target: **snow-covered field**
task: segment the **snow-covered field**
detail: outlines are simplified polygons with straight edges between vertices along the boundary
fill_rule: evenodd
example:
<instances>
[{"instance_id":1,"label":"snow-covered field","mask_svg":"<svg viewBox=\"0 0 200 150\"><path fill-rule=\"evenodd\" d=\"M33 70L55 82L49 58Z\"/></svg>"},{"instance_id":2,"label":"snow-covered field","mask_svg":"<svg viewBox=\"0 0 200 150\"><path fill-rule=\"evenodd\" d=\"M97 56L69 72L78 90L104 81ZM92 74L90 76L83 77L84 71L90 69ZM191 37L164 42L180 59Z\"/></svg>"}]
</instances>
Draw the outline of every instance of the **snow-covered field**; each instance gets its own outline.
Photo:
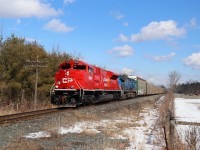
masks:
<instances>
[{"instance_id":1,"label":"snow-covered field","mask_svg":"<svg viewBox=\"0 0 200 150\"><path fill-rule=\"evenodd\" d=\"M179 98L175 98L175 118L177 121L181 121L189 123L200 123L200 99L189 99ZM191 136L196 136L196 140L197 144L196 145L196 149L200 149L200 126L188 125L176 125L176 129L177 133L181 139L183 143L188 144L187 141Z\"/></svg>"},{"instance_id":2,"label":"snow-covered field","mask_svg":"<svg viewBox=\"0 0 200 150\"><path fill-rule=\"evenodd\" d=\"M179 98L175 98L175 118L177 121L192 122L200 123L200 99L189 99Z\"/></svg>"},{"instance_id":3,"label":"snow-covered field","mask_svg":"<svg viewBox=\"0 0 200 150\"><path fill-rule=\"evenodd\" d=\"M138 115L129 115L127 114L120 118L118 117L113 117L109 119L93 120L87 121L89 120L83 120L75 122L71 125L66 124L66 125L54 129L52 134L65 135L72 133L77 134L81 133L88 134L92 134L107 133L110 139L124 139L129 141L129 146L125 150L138 150L142 149L149 150L159 149L159 145L155 145L155 127L156 121L158 118L158 113L156 108L151 107L147 107L142 109ZM191 99L175 98L175 119L179 121L190 122L200 122L200 99ZM52 132L42 131L37 132L28 134L23 137L31 139L40 138L51 138ZM192 130L191 126L181 125L176 125L176 128L179 135L184 141L187 136L188 132ZM158 102L162 103L165 98L162 96ZM104 150L114 150L112 147L108 147ZM196 148L200 147L200 143L198 143ZM200 135L199 132L198 136Z\"/></svg>"}]
</instances>

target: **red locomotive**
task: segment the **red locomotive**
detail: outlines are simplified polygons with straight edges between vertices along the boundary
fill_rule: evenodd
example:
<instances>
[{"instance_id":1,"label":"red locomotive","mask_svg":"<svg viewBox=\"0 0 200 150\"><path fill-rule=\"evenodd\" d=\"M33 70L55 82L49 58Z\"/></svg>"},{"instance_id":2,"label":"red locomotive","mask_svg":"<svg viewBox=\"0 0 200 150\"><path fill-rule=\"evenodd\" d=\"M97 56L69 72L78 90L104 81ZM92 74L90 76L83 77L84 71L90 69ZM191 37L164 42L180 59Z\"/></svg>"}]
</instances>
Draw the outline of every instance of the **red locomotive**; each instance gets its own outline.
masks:
<instances>
[{"instance_id":1,"label":"red locomotive","mask_svg":"<svg viewBox=\"0 0 200 150\"><path fill-rule=\"evenodd\" d=\"M112 98L116 99L121 97L121 90L118 83L118 74L117 74L113 72L102 69L93 65L90 65L82 61L74 60L69 60L71 61L66 61L61 64L60 63L59 69L57 72L55 76L55 82L54 87L52 91L51 98L51 103L56 105L71 106L75 106L88 103L95 103L100 101L107 100Z\"/></svg>"}]
</instances>

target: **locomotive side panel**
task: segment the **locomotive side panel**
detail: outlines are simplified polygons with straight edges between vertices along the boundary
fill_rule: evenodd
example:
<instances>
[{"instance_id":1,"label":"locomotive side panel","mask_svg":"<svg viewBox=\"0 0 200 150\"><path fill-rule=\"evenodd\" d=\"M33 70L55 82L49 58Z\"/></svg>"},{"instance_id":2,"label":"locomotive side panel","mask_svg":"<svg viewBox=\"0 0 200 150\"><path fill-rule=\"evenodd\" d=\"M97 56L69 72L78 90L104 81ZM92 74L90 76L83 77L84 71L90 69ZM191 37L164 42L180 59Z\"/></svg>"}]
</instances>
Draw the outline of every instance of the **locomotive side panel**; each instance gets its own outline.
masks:
<instances>
[{"instance_id":1,"label":"locomotive side panel","mask_svg":"<svg viewBox=\"0 0 200 150\"><path fill-rule=\"evenodd\" d=\"M124 99L134 97L136 96L136 81L134 79L123 76L119 76L119 80L118 83L120 87L123 91L122 95L122 99Z\"/></svg>"}]
</instances>

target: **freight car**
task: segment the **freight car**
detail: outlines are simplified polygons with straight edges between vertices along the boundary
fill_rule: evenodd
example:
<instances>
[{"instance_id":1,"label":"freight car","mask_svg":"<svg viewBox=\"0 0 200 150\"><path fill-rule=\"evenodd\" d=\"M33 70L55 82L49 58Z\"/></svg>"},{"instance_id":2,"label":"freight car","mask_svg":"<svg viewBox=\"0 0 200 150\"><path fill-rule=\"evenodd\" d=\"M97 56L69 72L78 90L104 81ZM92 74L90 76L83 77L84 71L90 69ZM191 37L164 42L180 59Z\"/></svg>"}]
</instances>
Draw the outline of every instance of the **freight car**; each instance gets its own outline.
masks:
<instances>
[{"instance_id":1,"label":"freight car","mask_svg":"<svg viewBox=\"0 0 200 150\"><path fill-rule=\"evenodd\" d=\"M86 62L74 60L69 60L71 61L66 61L60 64L59 69L56 73L55 77L55 81L54 85L51 90L51 103L55 105L75 107L82 104L102 102L103 101L107 101L119 99L125 99L134 97L139 96L143 96L153 94L159 94L163 91L157 87L147 83L147 81L139 77L135 76L121 76L115 73L86 63Z\"/></svg>"},{"instance_id":2,"label":"freight car","mask_svg":"<svg viewBox=\"0 0 200 150\"><path fill-rule=\"evenodd\" d=\"M147 81L137 76L129 76L129 78L131 78L135 80L136 82L137 96L143 96L147 95Z\"/></svg>"}]
</instances>

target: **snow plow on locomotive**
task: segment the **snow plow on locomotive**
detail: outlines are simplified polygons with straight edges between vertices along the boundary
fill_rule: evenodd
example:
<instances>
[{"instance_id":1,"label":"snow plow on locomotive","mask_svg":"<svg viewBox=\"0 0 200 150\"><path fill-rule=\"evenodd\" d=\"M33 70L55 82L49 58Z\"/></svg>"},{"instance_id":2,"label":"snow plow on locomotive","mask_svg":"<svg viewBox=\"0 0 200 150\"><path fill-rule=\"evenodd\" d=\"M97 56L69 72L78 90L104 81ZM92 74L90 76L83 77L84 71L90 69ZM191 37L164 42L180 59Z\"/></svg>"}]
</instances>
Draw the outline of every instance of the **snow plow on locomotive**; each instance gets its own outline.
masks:
<instances>
[{"instance_id":1,"label":"snow plow on locomotive","mask_svg":"<svg viewBox=\"0 0 200 150\"><path fill-rule=\"evenodd\" d=\"M74 60L69 60L71 61L66 61L59 65L59 69L56 73L55 77L55 81L54 85L51 90L51 103L60 107L75 107L84 104L92 104L105 101L118 100L130 98L138 96L141 96L164 93L164 89L161 88L149 83L145 80L141 78L134 76L122 76L115 73L86 63L86 62Z\"/></svg>"}]
</instances>

